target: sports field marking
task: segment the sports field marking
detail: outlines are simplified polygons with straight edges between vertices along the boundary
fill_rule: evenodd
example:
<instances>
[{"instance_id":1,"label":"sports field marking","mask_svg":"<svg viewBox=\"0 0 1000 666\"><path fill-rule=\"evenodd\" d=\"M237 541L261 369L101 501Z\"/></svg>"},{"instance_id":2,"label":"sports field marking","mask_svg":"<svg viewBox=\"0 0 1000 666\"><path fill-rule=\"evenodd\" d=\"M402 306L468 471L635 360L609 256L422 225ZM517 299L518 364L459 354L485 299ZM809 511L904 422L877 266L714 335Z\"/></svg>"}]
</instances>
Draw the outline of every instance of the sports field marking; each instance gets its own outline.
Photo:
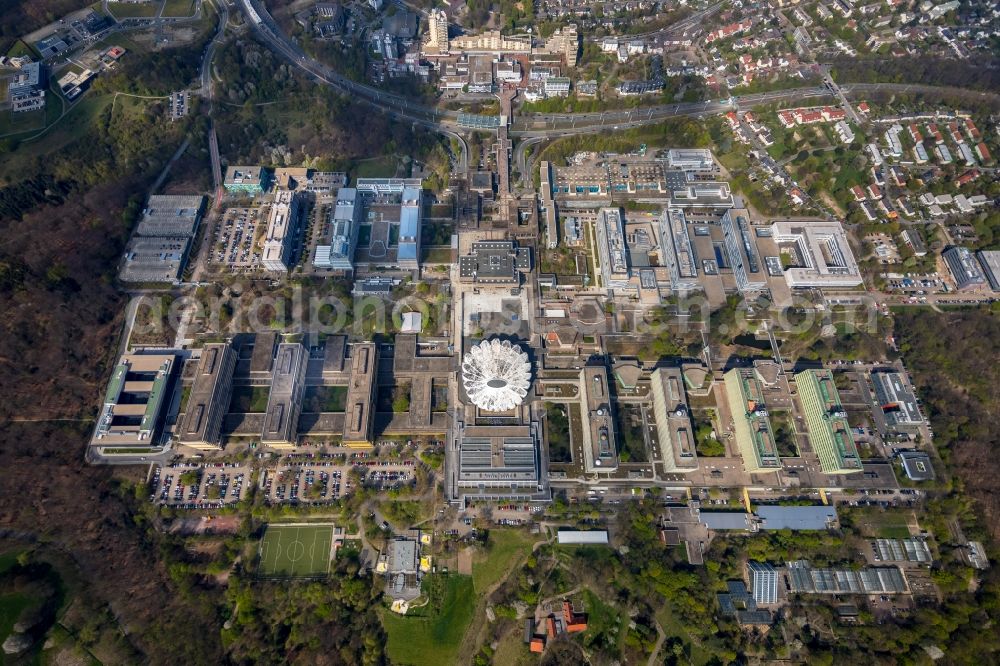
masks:
<instances>
[{"instance_id":1,"label":"sports field marking","mask_svg":"<svg viewBox=\"0 0 1000 666\"><path fill-rule=\"evenodd\" d=\"M266 529L259 548L259 573L264 576L290 577L323 575L329 572L332 557L333 525L270 525Z\"/></svg>"}]
</instances>

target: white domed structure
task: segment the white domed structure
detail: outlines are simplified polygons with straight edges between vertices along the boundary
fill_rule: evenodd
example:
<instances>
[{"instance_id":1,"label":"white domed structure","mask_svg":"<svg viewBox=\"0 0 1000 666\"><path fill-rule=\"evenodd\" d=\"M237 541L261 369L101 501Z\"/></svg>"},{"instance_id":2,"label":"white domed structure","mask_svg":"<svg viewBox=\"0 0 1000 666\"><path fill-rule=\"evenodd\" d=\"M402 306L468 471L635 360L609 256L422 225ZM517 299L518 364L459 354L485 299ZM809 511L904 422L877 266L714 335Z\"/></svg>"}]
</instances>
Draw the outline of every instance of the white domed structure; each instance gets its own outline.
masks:
<instances>
[{"instance_id":1,"label":"white domed structure","mask_svg":"<svg viewBox=\"0 0 1000 666\"><path fill-rule=\"evenodd\" d=\"M470 349L463 359L462 366L462 374L463 384L470 400L480 408L486 411L497 412L507 411L521 404L526 395L531 382L531 365L525 352L517 345L505 340L494 339L484 341Z\"/></svg>"}]
</instances>

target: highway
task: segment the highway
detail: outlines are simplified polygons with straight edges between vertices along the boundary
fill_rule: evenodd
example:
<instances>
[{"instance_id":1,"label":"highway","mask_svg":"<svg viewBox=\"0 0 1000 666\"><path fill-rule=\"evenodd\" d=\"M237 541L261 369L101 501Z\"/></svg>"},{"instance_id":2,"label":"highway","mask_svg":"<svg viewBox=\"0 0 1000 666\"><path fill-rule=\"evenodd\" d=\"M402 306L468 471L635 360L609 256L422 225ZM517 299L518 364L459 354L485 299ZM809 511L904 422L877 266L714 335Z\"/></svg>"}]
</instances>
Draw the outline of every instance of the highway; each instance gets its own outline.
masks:
<instances>
[{"instance_id":1,"label":"highway","mask_svg":"<svg viewBox=\"0 0 1000 666\"><path fill-rule=\"evenodd\" d=\"M510 137L531 138L551 138L612 130L622 130L659 122L672 117L707 117L721 114L735 109L775 103L836 96L834 92L826 85L753 94L724 100L670 104L601 112L573 114L521 114L514 119L509 131ZM351 80L311 58L281 30L257 0L238 0L238 6L257 36L269 47L316 81L339 90L356 100L373 106L393 117L436 130L452 137L471 129L458 124L459 112L428 106L412 99ZM873 92L970 94L1000 102L999 94L914 84L845 84L839 87L843 94L864 94ZM675 28L686 22L696 21L707 12L717 9L715 5L663 31ZM463 161L467 162L467 148L463 144Z\"/></svg>"}]
</instances>

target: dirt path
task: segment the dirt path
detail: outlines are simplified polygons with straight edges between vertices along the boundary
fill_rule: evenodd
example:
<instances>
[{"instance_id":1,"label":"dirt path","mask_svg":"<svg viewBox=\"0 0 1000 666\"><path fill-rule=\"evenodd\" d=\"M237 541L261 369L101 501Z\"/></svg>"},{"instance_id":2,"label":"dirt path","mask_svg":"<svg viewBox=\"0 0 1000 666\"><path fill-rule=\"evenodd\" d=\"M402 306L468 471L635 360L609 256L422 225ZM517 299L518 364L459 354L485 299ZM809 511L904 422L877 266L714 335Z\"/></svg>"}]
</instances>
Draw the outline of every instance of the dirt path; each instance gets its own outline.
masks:
<instances>
[{"instance_id":1,"label":"dirt path","mask_svg":"<svg viewBox=\"0 0 1000 666\"><path fill-rule=\"evenodd\" d=\"M483 639L484 635L490 628L490 623L485 620L485 612L487 601L497 589L507 582L512 573L520 568L529 555L525 555L516 562L512 564L504 576L481 595L477 603L470 626L463 638L459 652L456 656L454 664L470 664ZM547 538L533 544L530 553L533 554L543 545L551 543L552 538Z\"/></svg>"}]
</instances>

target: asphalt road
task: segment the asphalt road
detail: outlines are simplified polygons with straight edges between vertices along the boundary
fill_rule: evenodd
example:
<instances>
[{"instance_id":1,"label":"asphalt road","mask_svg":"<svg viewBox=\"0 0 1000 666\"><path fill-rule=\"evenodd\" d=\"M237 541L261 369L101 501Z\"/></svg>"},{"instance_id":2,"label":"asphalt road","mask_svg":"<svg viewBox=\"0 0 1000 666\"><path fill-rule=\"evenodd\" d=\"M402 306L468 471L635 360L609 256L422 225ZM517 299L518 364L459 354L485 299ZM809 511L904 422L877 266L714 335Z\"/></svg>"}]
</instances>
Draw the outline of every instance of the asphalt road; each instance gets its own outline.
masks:
<instances>
[{"instance_id":1,"label":"asphalt road","mask_svg":"<svg viewBox=\"0 0 1000 666\"><path fill-rule=\"evenodd\" d=\"M819 86L762 93L724 100L651 106L627 110L574 114L523 114L517 117L510 128L510 137L546 137L550 138L611 130L620 130L656 123L671 117L707 117L725 113L736 108L834 95L828 86ZM452 135L468 130L458 123L459 113L425 105L411 99L351 80L311 58L281 30L257 0L238 0L239 7L256 34L270 48L320 83L331 86L360 101L370 104L391 116ZM908 84L846 84L840 87L844 93L896 92L951 93L958 89ZM973 93L979 96L1000 101L1000 95L993 93ZM252 14L260 17L258 22L250 18Z\"/></svg>"}]
</instances>

